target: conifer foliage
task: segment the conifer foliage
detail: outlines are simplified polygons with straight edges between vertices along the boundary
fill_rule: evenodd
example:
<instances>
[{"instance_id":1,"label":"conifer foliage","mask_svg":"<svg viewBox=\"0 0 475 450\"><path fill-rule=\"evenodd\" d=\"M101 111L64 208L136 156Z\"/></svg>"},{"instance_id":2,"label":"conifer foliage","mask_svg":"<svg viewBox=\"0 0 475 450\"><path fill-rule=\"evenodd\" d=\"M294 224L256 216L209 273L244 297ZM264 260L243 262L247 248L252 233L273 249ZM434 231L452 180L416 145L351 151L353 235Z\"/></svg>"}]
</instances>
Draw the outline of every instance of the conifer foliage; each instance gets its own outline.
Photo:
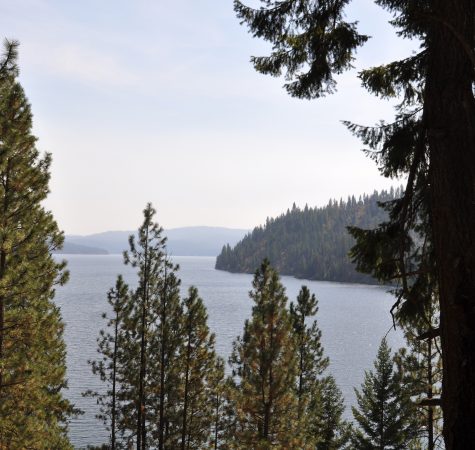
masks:
<instances>
[{"instance_id":1,"label":"conifer foliage","mask_svg":"<svg viewBox=\"0 0 475 450\"><path fill-rule=\"evenodd\" d=\"M236 406L236 419L235 448L277 449L302 448L298 427L298 403L294 387L297 371L296 346L292 331L292 322L286 306L287 299L284 288L276 271L270 266L269 262L265 260L255 274L250 296L254 302L251 319L245 322L243 336L236 341L230 361L238 381L231 393L231 397Z\"/></svg>"},{"instance_id":2,"label":"conifer foliage","mask_svg":"<svg viewBox=\"0 0 475 450\"><path fill-rule=\"evenodd\" d=\"M384 338L379 348L373 371L367 371L360 391L355 389L358 407L353 409L353 415L358 426L352 440L353 448L357 450L377 449L384 450L403 450L409 448L409 444L417 437L417 430L416 409L410 398L410 390L404 386L401 372L395 369L395 363L391 355L391 351Z\"/></svg>"},{"instance_id":3,"label":"conifer foliage","mask_svg":"<svg viewBox=\"0 0 475 450\"><path fill-rule=\"evenodd\" d=\"M117 433L119 418L121 416L120 403L118 400L118 379L120 375L124 358L125 320L127 316L127 307L130 302L129 295L129 288L124 282L122 276L118 276L115 287L110 290L107 295L108 301L112 311L111 316L108 321L107 326L110 331L101 330L98 340L98 351L102 356L101 360L90 361L92 372L100 377L101 381L107 384L106 392L102 394L97 392L87 391L84 395L95 397L100 408L100 412L98 416L110 429L110 446L111 450L117 449ZM103 314L103 318L107 318L107 314Z\"/></svg>"},{"instance_id":4,"label":"conifer foliage","mask_svg":"<svg viewBox=\"0 0 475 450\"><path fill-rule=\"evenodd\" d=\"M63 339L63 324L59 308L53 303L54 286L66 282L65 264L56 262L51 255L52 250L61 248L63 236L50 212L46 211L42 204L48 193L49 171L52 157L48 154L41 156L36 147L36 138L31 134L32 118L30 107L22 88L16 79L16 43L6 42L6 52L0 63L0 307L0 448L70 449L67 433L67 420L74 411L70 403L64 399L62 391L66 386L65 345Z\"/></svg>"},{"instance_id":5,"label":"conifer foliage","mask_svg":"<svg viewBox=\"0 0 475 450\"><path fill-rule=\"evenodd\" d=\"M395 200L402 195L402 189L392 189L358 197L352 196L345 201L331 200L326 206L319 208L310 208L306 206L302 209L295 205L284 214L267 220L264 226L257 227L240 241L234 248L225 245L216 261L216 268L227 271L252 273L264 258L268 258L279 273L307 279L329 281L375 283L374 279L367 275L357 272L347 253L356 242L347 230L348 225L372 229L387 218L387 214L377 203Z\"/></svg>"},{"instance_id":6,"label":"conifer foliage","mask_svg":"<svg viewBox=\"0 0 475 450\"><path fill-rule=\"evenodd\" d=\"M357 241L354 256L361 269L382 279L399 279L401 283L397 306L407 304L415 315L426 307L427 298L417 298L431 274L437 284L441 322L440 330L444 375L443 380L444 438L448 449L466 449L475 443L475 360L473 353L475 341L475 211L475 100L473 95L475 50L475 0L375 0L374 3L386 9L394 17L391 22L400 37L416 40L421 44L417 52L402 59L361 71L359 77L364 87L379 98L400 100L392 123L382 122L371 128L347 123L350 130L360 137L383 175L390 178L407 177L403 199L386 204L389 218L377 231L352 229ZM301 98L317 98L335 89L334 75L350 68L356 49L368 38L357 33L357 24L344 22L345 9L351 1L295 0L261 0L259 9L247 6L239 0L234 0L235 12L253 35L270 42L272 47L270 56L252 58L257 71L275 76L285 75L287 91L293 96ZM414 245L415 234L422 239L423 245Z\"/></svg>"},{"instance_id":7,"label":"conifer foliage","mask_svg":"<svg viewBox=\"0 0 475 450\"><path fill-rule=\"evenodd\" d=\"M228 415L231 432L226 435L224 449L268 449L272 448L281 449L295 448L302 449L332 449L345 444L348 436L347 425L341 418L344 408L341 393L331 377L322 377L329 362L322 352L321 333L315 321L308 326L309 320L317 314L317 299L303 286L295 302L287 309L287 298L277 272L265 259L254 275L253 286L250 296L254 302L252 316L245 324L243 334L235 343L230 362L234 376L228 380L227 400L230 411Z\"/></svg>"},{"instance_id":8,"label":"conifer foliage","mask_svg":"<svg viewBox=\"0 0 475 450\"><path fill-rule=\"evenodd\" d=\"M211 441L217 423L221 423L221 417L216 417L216 399L222 396L221 382L224 376L222 361L216 356L214 335L208 330L206 310L196 288L190 287L187 298L181 299L177 266L172 263L166 252L166 239L162 234L163 230L153 219L155 211L149 203L144 211L144 221L138 232L138 237L130 236L130 250L124 254L124 261L137 269L138 282L136 290L130 291L119 276L116 287L109 292L109 302L114 314L107 324L108 331L102 331L98 340L98 351L102 356L100 360L91 362L93 372L110 386L104 394L88 393L97 397L102 409L102 418L106 420L111 429L111 448L136 448L140 450L155 448L166 450L205 448Z\"/></svg>"},{"instance_id":9,"label":"conifer foliage","mask_svg":"<svg viewBox=\"0 0 475 450\"><path fill-rule=\"evenodd\" d=\"M344 410L342 394L332 376L322 376L329 364L329 359L325 357L321 339L321 332L315 319L309 326L309 321L318 314L318 301L306 286L302 286L295 303L291 302L290 307L290 313L296 347L297 363L296 394L298 403L299 428L303 431L304 440L307 445L314 445L318 450L342 448L349 439L348 424L341 418Z\"/></svg>"}]
</instances>

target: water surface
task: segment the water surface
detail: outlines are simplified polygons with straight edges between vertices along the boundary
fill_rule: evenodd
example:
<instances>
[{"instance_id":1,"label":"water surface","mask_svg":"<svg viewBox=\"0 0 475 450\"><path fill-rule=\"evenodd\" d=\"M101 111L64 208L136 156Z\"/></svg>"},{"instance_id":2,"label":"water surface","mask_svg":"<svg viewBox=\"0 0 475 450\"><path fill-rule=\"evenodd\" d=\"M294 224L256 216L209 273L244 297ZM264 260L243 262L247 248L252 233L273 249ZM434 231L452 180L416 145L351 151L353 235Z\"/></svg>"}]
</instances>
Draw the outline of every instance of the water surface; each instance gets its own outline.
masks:
<instances>
[{"instance_id":1,"label":"water surface","mask_svg":"<svg viewBox=\"0 0 475 450\"><path fill-rule=\"evenodd\" d=\"M66 324L65 337L68 353L67 359L69 386L66 396L86 413L71 422L70 437L75 448L84 448L88 445L97 445L108 441L108 433L100 422L95 419L97 408L94 399L81 397L81 393L88 389L97 389L101 387L97 378L92 375L86 360L97 358L96 339L99 331L105 324L100 314L107 310L106 293L114 284L118 274L123 274L126 281L133 287L136 283L134 271L128 266L123 266L121 255L65 255L70 273L70 282L57 290L56 301L61 307L63 318ZM289 299L294 300L302 284L306 284L319 300L318 322L321 329L326 355L330 357L329 372L334 375L349 407L355 402L353 386L359 387L363 379L365 369L371 368L381 339L387 332L389 344L395 349L403 345L401 334L390 330L392 322L389 311L394 299L383 287L363 285L299 280L292 277L282 277ZM174 261L180 265L183 292L191 285L197 286L208 310L210 328L216 335L217 352L227 360L232 348L232 342L242 331L244 320L250 316L252 302L247 294L251 288L252 275L232 274L214 269L215 257L175 257ZM347 407L347 416L352 415Z\"/></svg>"}]
</instances>

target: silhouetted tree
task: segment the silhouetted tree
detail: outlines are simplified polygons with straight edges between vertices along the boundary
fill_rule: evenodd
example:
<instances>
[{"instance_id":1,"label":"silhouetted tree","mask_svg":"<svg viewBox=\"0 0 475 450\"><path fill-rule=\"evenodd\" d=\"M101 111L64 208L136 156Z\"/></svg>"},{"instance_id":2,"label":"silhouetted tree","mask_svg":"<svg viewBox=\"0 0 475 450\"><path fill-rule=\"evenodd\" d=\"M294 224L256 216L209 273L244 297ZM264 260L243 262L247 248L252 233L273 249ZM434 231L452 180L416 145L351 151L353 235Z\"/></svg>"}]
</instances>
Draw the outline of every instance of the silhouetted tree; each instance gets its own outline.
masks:
<instances>
[{"instance_id":1,"label":"silhouetted tree","mask_svg":"<svg viewBox=\"0 0 475 450\"><path fill-rule=\"evenodd\" d=\"M448 450L469 448L475 440L475 358L473 354L475 342L475 207L475 100L473 95L475 22L471 19L475 11L475 0L436 0L430 1L374 0L394 15L392 23L401 37L415 39L420 42L420 51L406 58L360 72L359 77L368 91L382 98L396 98L400 100L394 121L370 128L349 124L350 129L362 138L385 177L408 176L403 199L387 205L391 219L378 230L379 236L370 233L357 233L357 241L373 256L378 253L375 263L390 276L400 279L403 286L401 302L415 301L417 297L411 289L430 270L435 277L439 292L441 324L440 334L444 365L443 389L444 435ZM262 0L261 8L253 9L236 0L234 4L236 13L254 35L270 42L272 49L270 56L251 59L257 71L275 76L286 75L286 90L292 95L301 98L316 98L335 91L334 75L350 68L355 50L368 39L357 32L356 24L345 21L345 9L350 1L334 2L303 0ZM421 220L427 222L426 245L419 249L417 267L411 267L414 262L412 240Z\"/></svg>"}]
</instances>

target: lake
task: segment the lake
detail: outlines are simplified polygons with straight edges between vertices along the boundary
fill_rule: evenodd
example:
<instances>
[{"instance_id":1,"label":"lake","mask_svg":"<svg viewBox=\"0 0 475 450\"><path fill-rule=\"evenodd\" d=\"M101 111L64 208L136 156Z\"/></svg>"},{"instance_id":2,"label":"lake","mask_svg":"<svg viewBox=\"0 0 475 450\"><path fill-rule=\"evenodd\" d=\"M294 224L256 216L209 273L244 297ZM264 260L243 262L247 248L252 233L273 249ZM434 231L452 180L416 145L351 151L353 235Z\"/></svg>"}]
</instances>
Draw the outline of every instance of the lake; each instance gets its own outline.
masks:
<instances>
[{"instance_id":1,"label":"lake","mask_svg":"<svg viewBox=\"0 0 475 450\"><path fill-rule=\"evenodd\" d=\"M76 449L108 442L108 434L101 422L95 419L97 408L94 399L83 398L81 393L88 389L100 389L101 384L91 372L87 360L97 358L96 339L105 322L100 315L107 310L106 292L114 285L118 274L122 274L131 287L136 284L134 269L124 266L120 255L91 256L87 255L65 255L55 257L67 259L71 278L68 284L57 289L56 302L61 308L64 321L66 325L65 336L68 353L67 357L69 389L65 395L85 413L70 423L70 438ZM289 299L294 301L300 288L304 283L319 300L318 324L322 331L322 339L326 354L330 359L329 372L333 374L345 398L347 406L346 417L351 418L350 406L355 402L353 387L360 387L365 370L371 368L381 339L388 333L388 341L394 351L403 345L402 333L391 329L392 322L389 311L394 300L385 287L339 283L298 280L292 277L282 277ZM252 303L247 294L251 288L252 274L232 274L214 269L215 257L174 257L174 262L179 264L183 293L191 285L197 286L208 310L210 328L216 335L217 352L227 360L232 348L232 341L241 334L245 319L250 316Z\"/></svg>"}]
</instances>

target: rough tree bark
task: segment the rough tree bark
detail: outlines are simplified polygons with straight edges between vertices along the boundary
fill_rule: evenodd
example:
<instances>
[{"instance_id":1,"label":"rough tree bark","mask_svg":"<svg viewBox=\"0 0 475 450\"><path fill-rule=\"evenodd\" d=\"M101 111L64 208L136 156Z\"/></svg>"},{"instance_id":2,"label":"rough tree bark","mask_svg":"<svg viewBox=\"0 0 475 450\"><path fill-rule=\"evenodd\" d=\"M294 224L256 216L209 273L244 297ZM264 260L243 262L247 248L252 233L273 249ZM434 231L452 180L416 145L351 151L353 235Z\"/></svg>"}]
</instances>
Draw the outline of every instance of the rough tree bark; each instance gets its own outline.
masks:
<instances>
[{"instance_id":1,"label":"rough tree bark","mask_svg":"<svg viewBox=\"0 0 475 450\"><path fill-rule=\"evenodd\" d=\"M472 89L474 77L473 52L475 0L433 0L434 15L429 34L429 55L425 102L430 159L430 186L433 239L436 256L440 297L440 319L443 360L443 390L442 403L444 415L444 437L448 450L464 450L475 449L475 103Z\"/></svg>"}]
</instances>

